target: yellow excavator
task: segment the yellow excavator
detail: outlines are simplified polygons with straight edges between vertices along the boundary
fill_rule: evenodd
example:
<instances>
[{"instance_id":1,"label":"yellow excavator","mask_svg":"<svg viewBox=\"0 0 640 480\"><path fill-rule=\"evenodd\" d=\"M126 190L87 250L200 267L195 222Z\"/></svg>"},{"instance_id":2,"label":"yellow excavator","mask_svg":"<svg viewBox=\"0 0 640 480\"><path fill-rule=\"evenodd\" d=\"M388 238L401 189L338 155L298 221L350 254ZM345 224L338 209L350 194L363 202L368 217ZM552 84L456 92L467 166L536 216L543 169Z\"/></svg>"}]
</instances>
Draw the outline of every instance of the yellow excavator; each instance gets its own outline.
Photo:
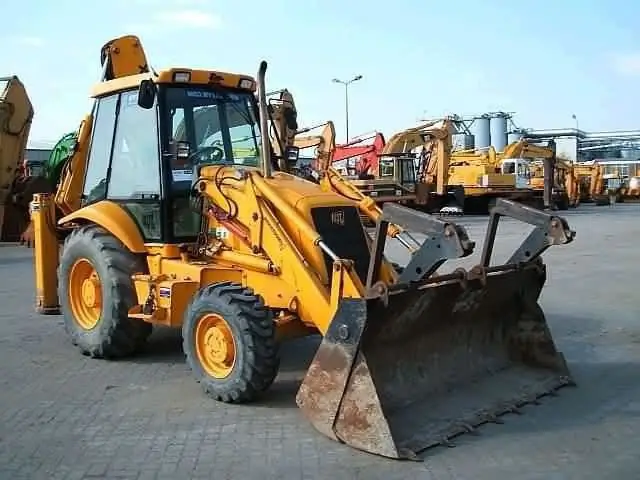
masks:
<instances>
[{"instance_id":1,"label":"yellow excavator","mask_svg":"<svg viewBox=\"0 0 640 480\"><path fill-rule=\"evenodd\" d=\"M4 77L0 77L0 242L15 242L22 241L29 225L29 205L34 193L39 191L52 192L49 184L43 176L34 174L30 170L25 154L28 139L34 114L33 107L25 86L16 75Z\"/></svg>"},{"instance_id":2,"label":"yellow excavator","mask_svg":"<svg viewBox=\"0 0 640 480\"><path fill-rule=\"evenodd\" d=\"M547 207L565 210L576 205L576 183L571 165L567 162L557 158L555 142L551 139L546 147L533 144L523 139L508 145L498 156L503 173L509 173L515 176L516 185L520 188L531 188L537 196L543 198L543 203ZM549 182L552 188L545 193L545 181Z\"/></svg>"},{"instance_id":3,"label":"yellow excavator","mask_svg":"<svg viewBox=\"0 0 640 480\"><path fill-rule=\"evenodd\" d=\"M579 202L594 202L601 205L607 205L610 200L608 195L605 191L604 172L604 167L595 161L590 163L577 163L573 165L573 170L577 185Z\"/></svg>"},{"instance_id":4,"label":"yellow excavator","mask_svg":"<svg viewBox=\"0 0 640 480\"><path fill-rule=\"evenodd\" d=\"M446 118L428 123L395 134L384 148L390 154L407 157L412 152L417 155L418 171L416 181L416 204L423 206L429 211L449 211L463 208L467 211L486 211L496 204L497 198L506 198L524 203L533 203L534 191L530 188L517 185L514 176L501 171L498 156L492 147L488 152L466 151L452 151L452 135L456 130L452 119Z\"/></svg>"},{"instance_id":5,"label":"yellow excavator","mask_svg":"<svg viewBox=\"0 0 640 480\"><path fill-rule=\"evenodd\" d=\"M108 359L137 354L156 324L181 328L186 360L196 380L215 401L244 404L265 395L278 374L280 343L300 335L320 334L323 338L296 395L297 405L318 431L349 446L391 458L413 458L426 447L448 443L452 438L574 382L562 355L556 348L538 300L547 277L541 255L550 246L570 243L575 235L563 218L506 201L498 202L490 218L479 266L441 273L445 261L470 255L475 246L461 226L394 204L385 204L372 235L362 227L357 202L286 172L296 162L296 152L283 142L275 149L268 133L274 126L265 88L266 62L261 62L257 77L217 71L180 68L152 71L137 36L124 36L108 42L102 49L103 79L93 88L94 108L83 121L54 195L35 194L31 206L35 245L36 309L42 314L62 313L69 338L85 356ZM532 233L504 264L493 265L492 253L499 221L505 215L533 225ZM384 255L388 226L393 223L423 234L425 239L402 270L395 270Z\"/></svg>"}]
</instances>

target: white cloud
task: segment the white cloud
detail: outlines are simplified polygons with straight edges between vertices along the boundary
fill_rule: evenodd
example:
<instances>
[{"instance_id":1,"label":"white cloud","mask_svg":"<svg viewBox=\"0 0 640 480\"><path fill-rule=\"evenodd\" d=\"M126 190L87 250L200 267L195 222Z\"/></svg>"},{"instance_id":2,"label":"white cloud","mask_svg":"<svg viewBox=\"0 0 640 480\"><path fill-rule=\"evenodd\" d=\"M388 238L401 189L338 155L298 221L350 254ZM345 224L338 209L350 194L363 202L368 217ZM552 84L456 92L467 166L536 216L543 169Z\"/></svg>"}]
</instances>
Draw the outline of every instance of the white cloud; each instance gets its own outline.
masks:
<instances>
[{"instance_id":1,"label":"white cloud","mask_svg":"<svg viewBox=\"0 0 640 480\"><path fill-rule=\"evenodd\" d=\"M26 46L35 47L39 47L44 46L45 43L43 38L35 36L23 35L25 36L17 36L12 39L17 43Z\"/></svg>"},{"instance_id":2,"label":"white cloud","mask_svg":"<svg viewBox=\"0 0 640 480\"><path fill-rule=\"evenodd\" d=\"M629 76L640 76L640 52L633 53L615 54L612 59L613 67L618 74Z\"/></svg>"}]
</instances>

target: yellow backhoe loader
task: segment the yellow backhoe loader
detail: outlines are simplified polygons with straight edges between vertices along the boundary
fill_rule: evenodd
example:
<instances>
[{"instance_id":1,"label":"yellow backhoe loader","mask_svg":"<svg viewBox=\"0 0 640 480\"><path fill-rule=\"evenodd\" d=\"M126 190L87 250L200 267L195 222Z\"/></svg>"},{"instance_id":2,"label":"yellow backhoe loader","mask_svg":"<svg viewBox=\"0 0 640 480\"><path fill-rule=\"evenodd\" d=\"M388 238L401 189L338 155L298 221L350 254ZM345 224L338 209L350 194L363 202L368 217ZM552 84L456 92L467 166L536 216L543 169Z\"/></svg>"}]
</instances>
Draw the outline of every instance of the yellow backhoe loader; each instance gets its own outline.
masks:
<instances>
[{"instance_id":1,"label":"yellow backhoe loader","mask_svg":"<svg viewBox=\"0 0 640 480\"><path fill-rule=\"evenodd\" d=\"M93 88L94 108L81 124L75 146L55 195L35 194L31 207L35 240L36 307L41 314L61 311L70 340L87 356L117 359L138 352L154 325L181 327L186 361L203 389L216 400L232 403L250 402L264 393L276 378L279 364L278 345L288 337L320 333L322 341L296 395L297 404L316 429L331 438L367 452L393 458L415 458L415 453L448 440L573 382L563 356L556 349L538 299L547 277L541 255L549 246L570 243L575 236L564 219L507 201L499 202L492 213L479 266L440 274L439 269L449 259L469 256L475 247L461 226L394 204L385 204L372 236L362 227L357 202L279 169L292 161L283 142L277 157L269 137L270 117L265 88L266 62L260 64L257 78L224 72L175 68L153 72L137 37L127 36L108 42L102 50L103 80ZM532 233L504 265L492 265L491 258L498 222L505 215L534 225ZM424 234L426 239L401 272L397 272L383 255L389 222Z\"/></svg>"}]
</instances>

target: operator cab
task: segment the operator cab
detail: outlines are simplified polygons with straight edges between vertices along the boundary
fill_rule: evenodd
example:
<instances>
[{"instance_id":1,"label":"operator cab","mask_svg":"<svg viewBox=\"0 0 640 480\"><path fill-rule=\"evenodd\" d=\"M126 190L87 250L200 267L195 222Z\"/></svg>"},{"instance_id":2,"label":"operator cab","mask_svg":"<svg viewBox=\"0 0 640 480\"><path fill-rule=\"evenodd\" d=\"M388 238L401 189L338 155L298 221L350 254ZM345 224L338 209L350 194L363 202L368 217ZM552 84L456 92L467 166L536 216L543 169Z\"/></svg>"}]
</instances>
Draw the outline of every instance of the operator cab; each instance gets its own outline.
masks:
<instances>
[{"instance_id":1,"label":"operator cab","mask_svg":"<svg viewBox=\"0 0 640 480\"><path fill-rule=\"evenodd\" d=\"M415 192L416 177L415 156L410 153L397 154L381 156L379 162L379 168L380 178L392 182L406 192Z\"/></svg>"},{"instance_id":2,"label":"operator cab","mask_svg":"<svg viewBox=\"0 0 640 480\"><path fill-rule=\"evenodd\" d=\"M530 185L531 173L529 160L522 158L515 158L511 159L506 159L501 162L501 174L511 174L515 175L515 184L516 188L528 188Z\"/></svg>"},{"instance_id":3,"label":"operator cab","mask_svg":"<svg viewBox=\"0 0 640 480\"><path fill-rule=\"evenodd\" d=\"M177 83L154 83L150 80L144 80L133 88L106 94L97 99L94 124L83 195L83 206L106 199L118 203L135 219L146 242L186 243L195 241L200 230L201 214L191 195L193 182L200 166L222 164L248 168L259 168L261 144L257 102L252 90L212 84Z\"/></svg>"}]
</instances>

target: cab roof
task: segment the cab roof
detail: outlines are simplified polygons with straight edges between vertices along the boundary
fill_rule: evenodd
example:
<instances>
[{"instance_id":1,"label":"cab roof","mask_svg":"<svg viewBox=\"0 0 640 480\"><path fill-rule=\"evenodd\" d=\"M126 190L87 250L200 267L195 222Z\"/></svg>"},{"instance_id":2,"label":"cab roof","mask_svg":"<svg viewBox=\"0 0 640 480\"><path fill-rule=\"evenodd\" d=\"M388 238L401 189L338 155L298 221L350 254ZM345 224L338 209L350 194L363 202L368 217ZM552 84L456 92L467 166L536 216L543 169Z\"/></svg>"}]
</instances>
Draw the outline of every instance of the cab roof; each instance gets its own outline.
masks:
<instances>
[{"instance_id":1,"label":"cab roof","mask_svg":"<svg viewBox=\"0 0 640 480\"><path fill-rule=\"evenodd\" d=\"M170 68L172 69L162 70L156 74L150 72L122 77L102 82L93 86L90 97L94 98L138 87L143 80L150 79L159 84L194 85L211 85L230 88L237 88L248 91L256 92L256 83L254 78L250 76L226 72L206 70L197 70L185 68ZM176 81L176 74L188 75L191 79L187 81Z\"/></svg>"}]
</instances>

